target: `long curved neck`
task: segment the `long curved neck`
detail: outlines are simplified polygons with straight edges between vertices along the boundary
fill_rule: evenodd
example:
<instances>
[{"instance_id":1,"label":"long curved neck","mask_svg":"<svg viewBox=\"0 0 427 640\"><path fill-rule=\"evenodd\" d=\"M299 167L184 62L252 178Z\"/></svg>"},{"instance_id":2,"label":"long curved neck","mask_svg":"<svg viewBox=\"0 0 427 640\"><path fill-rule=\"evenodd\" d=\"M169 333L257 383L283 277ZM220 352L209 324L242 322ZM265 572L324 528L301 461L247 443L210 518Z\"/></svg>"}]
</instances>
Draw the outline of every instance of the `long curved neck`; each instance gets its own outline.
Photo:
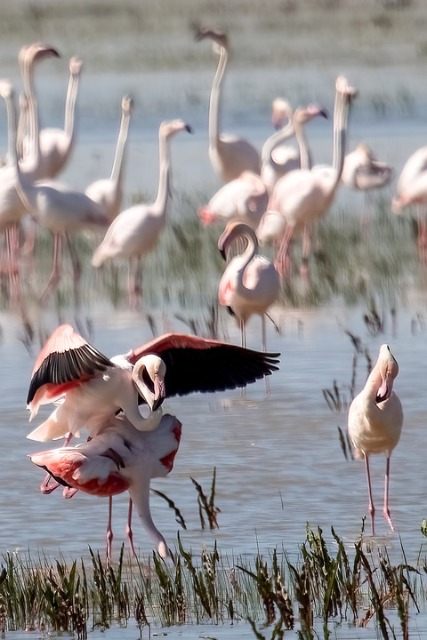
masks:
<instances>
[{"instance_id":1,"label":"long curved neck","mask_svg":"<svg viewBox=\"0 0 427 640\"><path fill-rule=\"evenodd\" d=\"M220 47L220 51L219 60L215 75L212 84L209 109L209 145L215 147L219 138L219 134L221 102L222 83L228 60L228 54L225 47Z\"/></svg>"},{"instance_id":2,"label":"long curved neck","mask_svg":"<svg viewBox=\"0 0 427 640\"><path fill-rule=\"evenodd\" d=\"M245 250L239 256L240 267L237 272L238 286L240 290L245 291L246 296L250 295L250 290L244 285L244 278L245 272L249 264L257 253L258 251L258 242L254 231L249 227L243 232L239 233L238 237L246 239L247 243Z\"/></svg>"},{"instance_id":3,"label":"long curved neck","mask_svg":"<svg viewBox=\"0 0 427 640\"><path fill-rule=\"evenodd\" d=\"M295 131L293 122L291 121L279 130L274 133L264 142L261 153L261 158L263 163L268 161L272 161L271 155L275 148L283 142L294 135Z\"/></svg>"},{"instance_id":4,"label":"long curved neck","mask_svg":"<svg viewBox=\"0 0 427 640\"><path fill-rule=\"evenodd\" d=\"M75 126L75 109L77 98L79 85L80 75L71 73L70 76L67 91L64 124L64 130L71 144L74 138Z\"/></svg>"},{"instance_id":5,"label":"long curved neck","mask_svg":"<svg viewBox=\"0 0 427 640\"><path fill-rule=\"evenodd\" d=\"M312 161L311 156L308 145L307 139L304 132L304 128L301 122L296 121L294 125L295 131L295 136L298 143L299 150L300 156L300 170L310 170L312 166Z\"/></svg>"},{"instance_id":6,"label":"long curved neck","mask_svg":"<svg viewBox=\"0 0 427 640\"><path fill-rule=\"evenodd\" d=\"M130 112L122 112L120 127L112 169L110 179L114 184L118 184L121 179L124 161L124 157L130 121Z\"/></svg>"},{"instance_id":7,"label":"long curved neck","mask_svg":"<svg viewBox=\"0 0 427 640\"><path fill-rule=\"evenodd\" d=\"M40 157L40 148L39 131L40 127L39 122L38 108L34 83L34 62L24 63L22 71L24 88L28 101L28 121L29 125L30 151L29 155L31 160L38 164Z\"/></svg>"},{"instance_id":8,"label":"long curved neck","mask_svg":"<svg viewBox=\"0 0 427 640\"><path fill-rule=\"evenodd\" d=\"M340 181L343 169L346 149L347 133L348 119L351 102L349 96L336 92L334 111L334 130L333 153L333 167L336 172L334 183L334 189L337 187Z\"/></svg>"},{"instance_id":9,"label":"long curved neck","mask_svg":"<svg viewBox=\"0 0 427 640\"><path fill-rule=\"evenodd\" d=\"M159 178L157 195L153 207L159 215L165 215L168 199L170 192L170 176L171 164L169 140L169 136L166 136L160 132L159 135Z\"/></svg>"},{"instance_id":10,"label":"long curved neck","mask_svg":"<svg viewBox=\"0 0 427 640\"><path fill-rule=\"evenodd\" d=\"M152 518L149 504L150 478L147 478L147 473L141 473L141 477L129 487L129 494L131 499L134 504L143 525L148 534L156 544L159 554L164 557L168 555L167 545L165 539L155 525Z\"/></svg>"},{"instance_id":11,"label":"long curved neck","mask_svg":"<svg viewBox=\"0 0 427 640\"><path fill-rule=\"evenodd\" d=\"M16 173L16 182L15 187L25 209L29 212L31 212L33 208L27 195L21 170L19 164L16 142L17 135L16 114L16 107L13 95L4 96L7 111L8 129L8 135L9 147L11 155L11 164L15 167Z\"/></svg>"}]
</instances>

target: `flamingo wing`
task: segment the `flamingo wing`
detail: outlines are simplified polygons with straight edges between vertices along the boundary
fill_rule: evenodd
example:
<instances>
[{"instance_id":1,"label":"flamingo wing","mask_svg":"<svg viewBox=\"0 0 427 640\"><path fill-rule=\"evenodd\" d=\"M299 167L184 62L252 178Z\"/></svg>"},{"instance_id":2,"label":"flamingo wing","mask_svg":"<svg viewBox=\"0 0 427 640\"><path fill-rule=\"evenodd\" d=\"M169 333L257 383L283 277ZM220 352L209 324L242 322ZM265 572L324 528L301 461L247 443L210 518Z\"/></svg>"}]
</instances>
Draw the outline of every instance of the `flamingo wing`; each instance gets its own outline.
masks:
<instances>
[{"instance_id":1,"label":"flamingo wing","mask_svg":"<svg viewBox=\"0 0 427 640\"><path fill-rule=\"evenodd\" d=\"M194 392L212 392L241 387L260 379L278 369L278 359L279 353L264 353L210 339L185 334L168 333L132 351L128 358L133 365L141 356L153 353L162 358L166 366L165 385L166 397L177 395L185 395Z\"/></svg>"},{"instance_id":2,"label":"flamingo wing","mask_svg":"<svg viewBox=\"0 0 427 640\"><path fill-rule=\"evenodd\" d=\"M99 372L103 372L109 367L115 366L111 361L76 332L71 325L63 324L54 331L40 352L33 369L27 399L27 404L32 413L32 417L36 414L40 404L52 402L72 388L89 379Z\"/></svg>"}]
</instances>

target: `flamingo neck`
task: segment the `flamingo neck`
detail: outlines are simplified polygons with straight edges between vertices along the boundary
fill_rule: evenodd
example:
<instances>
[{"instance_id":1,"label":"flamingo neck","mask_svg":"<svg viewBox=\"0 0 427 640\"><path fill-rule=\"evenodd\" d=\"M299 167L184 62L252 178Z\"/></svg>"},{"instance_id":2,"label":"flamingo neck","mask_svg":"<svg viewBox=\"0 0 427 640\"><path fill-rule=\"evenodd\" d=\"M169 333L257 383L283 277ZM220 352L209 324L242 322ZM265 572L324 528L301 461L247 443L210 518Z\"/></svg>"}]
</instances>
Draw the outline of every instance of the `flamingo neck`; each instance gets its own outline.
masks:
<instances>
[{"instance_id":1,"label":"flamingo neck","mask_svg":"<svg viewBox=\"0 0 427 640\"><path fill-rule=\"evenodd\" d=\"M121 180L123 170L125 149L127 140L130 120L130 113L126 113L122 111L122 115L115 153L110 179L115 185L119 184Z\"/></svg>"},{"instance_id":2,"label":"flamingo neck","mask_svg":"<svg viewBox=\"0 0 427 640\"><path fill-rule=\"evenodd\" d=\"M274 133L264 142L261 153L261 158L263 163L268 162L274 162L271 155L275 148L283 142L294 135L295 131L293 122L289 121L284 127Z\"/></svg>"},{"instance_id":3,"label":"flamingo neck","mask_svg":"<svg viewBox=\"0 0 427 640\"><path fill-rule=\"evenodd\" d=\"M333 167L336 173L333 186L334 192L340 181L344 165L346 147L348 119L350 107L350 99L347 95L343 95L339 92L336 92L334 111L334 130L333 153Z\"/></svg>"},{"instance_id":4,"label":"flamingo neck","mask_svg":"<svg viewBox=\"0 0 427 640\"><path fill-rule=\"evenodd\" d=\"M31 212L33 208L31 203L27 195L26 188L24 184L24 178L19 164L16 141L17 136L16 111L15 101L13 95L4 96L7 111L8 127L8 138L12 164L15 168L16 174L16 182L15 186L19 197L23 205L28 212Z\"/></svg>"},{"instance_id":5,"label":"flamingo neck","mask_svg":"<svg viewBox=\"0 0 427 640\"><path fill-rule=\"evenodd\" d=\"M38 106L36 96L34 81L34 63L25 63L22 70L24 88L28 101L28 112L29 134L30 143L29 148L29 158L38 166L40 158L40 143L39 134L40 126L39 121Z\"/></svg>"},{"instance_id":6,"label":"flamingo neck","mask_svg":"<svg viewBox=\"0 0 427 640\"><path fill-rule=\"evenodd\" d=\"M215 75L212 84L209 108L209 143L211 147L216 147L219 139L220 113L221 105L221 99L222 83L228 60L228 55L227 50L221 46L220 51L219 60Z\"/></svg>"},{"instance_id":7,"label":"flamingo neck","mask_svg":"<svg viewBox=\"0 0 427 640\"><path fill-rule=\"evenodd\" d=\"M162 557L169 556L165 539L155 525L152 518L149 503L150 479L146 471L144 478L140 478L129 487L129 495L137 511L145 530L157 546L157 550Z\"/></svg>"},{"instance_id":8,"label":"flamingo neck","mask_svg":"<svg viewBox=\"0 0 427 640\"><path fill-rule=\"evenodd\" d=\"M236 272L238 288L242 291L244 291L246 297L250 297L251 291L245 286L244 281L245 272L248 266L258 252L258 244L255 232L248 226L244 231L240 231L239 233L234 235L234 238L238 237L246 239L247 243L245 250L238 256L239 264L240 265ZM231 236L229 240L233 239Z\"/></svg>"},{"instance_id":9,"label":"flamingo neck","mask_svg":"<svg viewBox=\"0 0 427 640\"><path fill-rule=\"evenodd\" d=\"M70 147L74 139L75 127L75 108L77 99L80 75L81 74L70 74L66 99L66 105L64 123L64 130L69 141L69 145Z\"/></svg>"},{"instance_id":10,"label":"flamingo neck","mask_svg":"<svg viewBox=\"0 0 427 640\"><path fill-rule=\"evenodd\" d=\"M159 178L157 195L152 208L161 216L165 216L168 199L170 192L170 179L171 163L169 142L169 138L163 134L159 134Z\"/></svg>"},{"instance_id":11,"label":"flamingo neck","mask_svg":"<svg viewBox=\"0 0 427 640\"><path fill-rule=\"evenodd\" d=\"M304 127L299 121L294 124L295 131L295 135L298 145L300 157L300 170L311 170L312 166L312 160L308 145L307 139L304 133Z\"/></svg>"}]
</instances>

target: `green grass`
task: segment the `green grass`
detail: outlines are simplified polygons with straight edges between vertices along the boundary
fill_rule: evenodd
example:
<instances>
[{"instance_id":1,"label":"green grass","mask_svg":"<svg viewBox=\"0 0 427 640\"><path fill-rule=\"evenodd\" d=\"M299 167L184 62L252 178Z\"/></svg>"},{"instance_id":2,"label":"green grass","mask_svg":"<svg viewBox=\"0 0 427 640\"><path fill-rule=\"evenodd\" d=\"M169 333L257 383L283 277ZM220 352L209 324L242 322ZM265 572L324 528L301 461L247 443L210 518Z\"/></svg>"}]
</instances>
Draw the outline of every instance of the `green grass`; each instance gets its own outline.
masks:
<instances>
[{"instance_id":1,"label":"green grass","mask_svg":"<svg viewBox=\"0 0 427 640\"><path fill-rule=\"evenodd\" d=\"M141 631L146 627L204 623L225 624L248 621L256 638L282 638L287 630L294 629L301 638L317 637L322 629L325 639L341 625L356 624L363 627L371 622L377 626L379 638L408 637L412 616L426 607L425 559L421 550L418 567L409 566L402 548L400 561L395 565L384 550L370 550L362 530L360 538L352 547L344 544L333 528L328 542L320 528L314 529L307 525L306 539L300 546L298 557L291 560L283 549L275 549L268 555L255 554L253 559L223 556L215 543L212 550L203 549L200 555L184 548L178 536L174 559L165 561L157 555L130 561L122 549L117 563L108 567L101 557L90 549L90 560L69 561L5 553L0 563L0 626L9 631L32 629L50 633L72 631L79 638L86 638L90 629L137 625Z\"/></svg>"}]
</instances>

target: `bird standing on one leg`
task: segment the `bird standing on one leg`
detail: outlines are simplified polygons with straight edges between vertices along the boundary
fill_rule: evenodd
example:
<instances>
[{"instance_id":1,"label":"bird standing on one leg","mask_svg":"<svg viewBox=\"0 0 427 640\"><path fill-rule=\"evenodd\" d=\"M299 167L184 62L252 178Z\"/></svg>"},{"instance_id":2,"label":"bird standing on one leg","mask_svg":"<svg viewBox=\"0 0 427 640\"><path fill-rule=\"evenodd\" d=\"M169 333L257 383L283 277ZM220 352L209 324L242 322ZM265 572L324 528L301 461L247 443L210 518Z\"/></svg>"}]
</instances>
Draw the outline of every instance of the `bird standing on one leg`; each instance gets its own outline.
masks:
<instances>
[{"instance_id":1,"label":"bird standing on one leg","mask_svg":"<svg viewBox=\"0 0 427 640\"><path fill-rule=\"evenodd\" d=\"M386 465L383 513L392 531L394 530L389 508L389 489L390 461L391 453L399 442L403 420L403 413L400 400L393 390L393 383L398 374L399 366L388 345L383 344L380 349L378 360L371 372L363 389L353 400L350 406L348 420L349 435L359 455L365 459L369 498L369 510L371 517L372 535L375 535L375 509L373 501L369 462L369 456L373 454L386 453Z\"/></svg>"}]
</instances>

